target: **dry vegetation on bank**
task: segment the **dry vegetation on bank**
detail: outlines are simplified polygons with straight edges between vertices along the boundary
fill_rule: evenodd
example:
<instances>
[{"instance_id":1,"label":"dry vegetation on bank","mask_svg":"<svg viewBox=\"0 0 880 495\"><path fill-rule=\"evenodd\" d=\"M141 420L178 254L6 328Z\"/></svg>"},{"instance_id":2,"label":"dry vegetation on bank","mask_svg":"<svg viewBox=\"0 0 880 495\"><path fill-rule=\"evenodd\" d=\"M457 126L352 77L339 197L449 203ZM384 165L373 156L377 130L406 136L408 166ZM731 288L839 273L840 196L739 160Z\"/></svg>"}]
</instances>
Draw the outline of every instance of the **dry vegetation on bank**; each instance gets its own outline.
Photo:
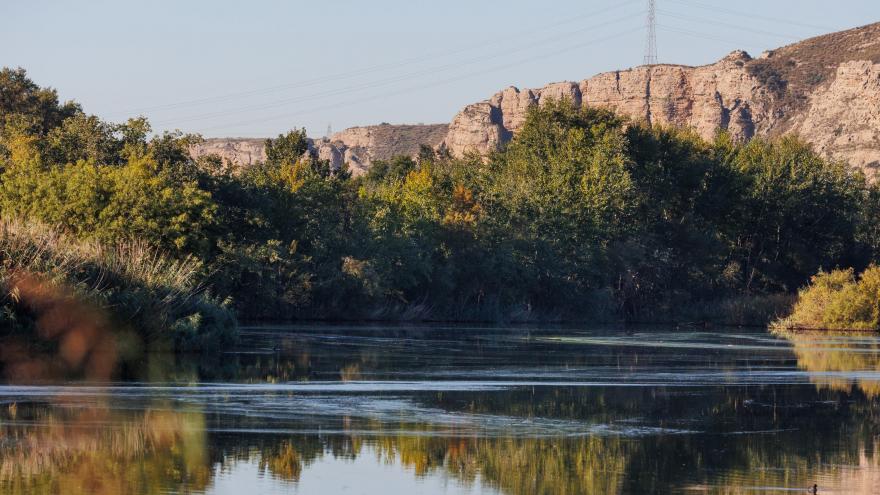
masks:
<instances>
[{"instance_id":1,"label":"dry vegetation on bank","mask_svg":"<svg viewBox=\"0 0 880 495\"><path fill-rule=\"evenodd\" d=\"M149 345L160 343L170 345L179 350L213 348L224 345L234 339L236 326L231 310L205 292L199 283L201 264L193 258L174 259L142 242L132 241L108 245L92 240L77 240L57 229L39 223L5 219L0 221L0 286L2 290L0 321L6 328L21 332L35 332L46 340L54 340L60 332L55 328L77 326L69 322L80 322L79 326L106 327L110 330L131 329Z\"/></svg>"}]
</instances>

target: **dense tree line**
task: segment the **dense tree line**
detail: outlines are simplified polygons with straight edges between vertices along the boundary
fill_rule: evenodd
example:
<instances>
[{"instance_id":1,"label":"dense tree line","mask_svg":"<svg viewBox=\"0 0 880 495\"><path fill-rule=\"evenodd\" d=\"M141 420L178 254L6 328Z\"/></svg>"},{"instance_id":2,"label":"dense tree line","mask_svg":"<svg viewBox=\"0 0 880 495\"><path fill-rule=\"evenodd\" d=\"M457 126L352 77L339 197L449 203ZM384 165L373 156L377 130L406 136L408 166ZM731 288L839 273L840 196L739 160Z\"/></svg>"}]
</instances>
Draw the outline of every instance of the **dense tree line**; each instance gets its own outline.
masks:
<instances>
[{"instance_id":1,"label":"dense tree line","mask_svg":"<svg viewBox=\"0 0 880 495\"><path fill-rule=\"evenodd\" d=\"M200 261L205 282L217 296L231 296L241 316L259 318L318 317L422 317L463 319L588 318L657 319L723 299L793 293L821 269L866 266L874 260L880 239L874 219L880 207L880 192L847 165L823 159L795 137L738 143L722 132L710 143L687 131L634 124L605 110L574 108L568 101L553 102L531 110L523 127L505 149L490 156L455 158L426 148L418 157L376 162L367 174L358 178L310 155L303 129L267 140L267 161L242 170L229 169L216 156L192 160L187 150L199 137L173 133L152 135L144 118L113 125L86 114L75 104L60 104L54 92L37 86L20 69L0 72L0 212L7 217L26 218L53 225L75 236L112 243L139 238L178 258L194 257Z\"/></svg>"}]
</instances>

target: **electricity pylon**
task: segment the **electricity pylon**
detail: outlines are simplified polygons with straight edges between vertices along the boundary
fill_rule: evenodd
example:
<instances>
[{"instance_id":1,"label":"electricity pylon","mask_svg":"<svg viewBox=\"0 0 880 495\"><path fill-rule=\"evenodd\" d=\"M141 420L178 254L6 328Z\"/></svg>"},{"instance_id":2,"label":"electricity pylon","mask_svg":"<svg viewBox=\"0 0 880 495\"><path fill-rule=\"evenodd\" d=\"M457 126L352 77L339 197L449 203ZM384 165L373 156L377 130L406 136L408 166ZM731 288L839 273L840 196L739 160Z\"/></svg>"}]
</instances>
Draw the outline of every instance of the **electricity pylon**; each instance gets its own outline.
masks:
<instances>
[{"instance_id":1,"label":"electricity pylon","mask_svg":"<svg viewBox=\"0 0 880 495\"><path fill-rule=\"evenodd\" d=\"M646 25L647 31L646 50L645 48L644 63L646 65L656 65L658 61L656 35L656 9L655 0L648 0L648 11Z\"/></svg>"}]
</instances>

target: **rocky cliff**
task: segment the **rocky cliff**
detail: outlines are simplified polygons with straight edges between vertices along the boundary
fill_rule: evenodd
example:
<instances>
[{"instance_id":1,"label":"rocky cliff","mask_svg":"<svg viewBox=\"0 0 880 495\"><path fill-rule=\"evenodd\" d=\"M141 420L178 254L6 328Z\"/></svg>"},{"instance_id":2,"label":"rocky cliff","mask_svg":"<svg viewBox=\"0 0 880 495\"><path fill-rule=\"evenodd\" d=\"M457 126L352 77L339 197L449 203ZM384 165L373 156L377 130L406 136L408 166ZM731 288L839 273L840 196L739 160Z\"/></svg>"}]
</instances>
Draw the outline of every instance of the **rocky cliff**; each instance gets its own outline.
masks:
<instances>
[{"instance_id":1,"label":"rocky cliff","mask_svg":"<svg viewBox=\"0 0 880 495\"><path fill-rule=\"evenodd\" d=\"M773 111L773 97L744 67L751 59L743 52L735 52L716 64L698 68L669 65L646 66L628 70L602 74L583 81L554 83L539 89L506 88L487 101L468 106L453 119L445 144L452 153L458 155L471 151L483 153L496 149L520 129L529 107L553 99L567 98L577 106L605 107L632 118L652 124L687 126L695 128L702 136L710 137L720 128L725 128L739 138L746 139L772 128L777 117Z\"/></svg>"},{"instance_id":2,"label":"rocky cliff","mask_svg":"<svg viewBox=\"0 0 880 495\"><path fill-rule=\"evenodd\" d=\"M265 159L264 139L236 138L212 138L195 145L190 148L190 154L195 158L208 155L215 155L219 157L229 166L235 168L247 167Z\"/></svg>"},{"instance_id":3,"label":"rocky cliff","mask_svg":"<svg viewBox=\"0 0 880 495\"><path fill-rule=\"evenodd\" d=\"M735 51L714 64L698 67L675 65L645 66L602 74L577 82L557 82L538 89L507 88L487 100L466 106L449 125L386 125L352 128L312 143L314 152L336 165L347 161L355 174L364 172L373 159L387 159L397 154L415 155L422 144L446 149L456 156L469 152L488 153L510 140L524 122L528 108L551 99L567 98L575 105L606 107L636 120L654 124L690 127L709 140L722 128L738 139L796 133L814 145L818 151L863 169L872 178L880 177L880 23L814 38L765 53L755 59L743 51ZM262 143L254 140L212 139L194 149L194 154L217 153L230 162L245 166L262 157Z\"/></svg>"},{"instance_id":4,"label":"rocky cliff","mask_svg":"<svg viewBox=\"0 0 880 495\"><path fill-rule=\"evenodd\" d=\"M328 138L310 139L310 150L320 159L329 160L332 166L337 168L346 162L354 176L365 172L373 160L386 160L398 155L416 156L423 144L432 147L439 147L448 134L448 124L421 125L397 125L384 124L380 125L350 128L335 134ZM264 139L228 138L207 139L191 148L191 154L195 157L210 155L217 155L229 166L235 168L246 167L265 159Z\"/></svg>"},{"instance_id":5,"label":"rocky cliff","mask_svg":"<svg viewBox=\"0 0 880 495\"><path fill-rule=\"evenodd\" d=\"M683 126L692 128L709 140L722 128L738 139L796 133L814 145L817 150L831 157L845 160L874 177L880 167L880 23L860 28L819 37L762 54L756 59L741 51L734 52L716 63L700 67L669 65L646 66L603 74L578 82L553 83L538 89L507 88L485 101L467 106L454 118L443 145L455 156L470 152L484 153L497 149L513 136L524 122L527 109L549 99L567 98L574 104L609 108L628 117L652 124Z\"/></svg>"}]
</instances>

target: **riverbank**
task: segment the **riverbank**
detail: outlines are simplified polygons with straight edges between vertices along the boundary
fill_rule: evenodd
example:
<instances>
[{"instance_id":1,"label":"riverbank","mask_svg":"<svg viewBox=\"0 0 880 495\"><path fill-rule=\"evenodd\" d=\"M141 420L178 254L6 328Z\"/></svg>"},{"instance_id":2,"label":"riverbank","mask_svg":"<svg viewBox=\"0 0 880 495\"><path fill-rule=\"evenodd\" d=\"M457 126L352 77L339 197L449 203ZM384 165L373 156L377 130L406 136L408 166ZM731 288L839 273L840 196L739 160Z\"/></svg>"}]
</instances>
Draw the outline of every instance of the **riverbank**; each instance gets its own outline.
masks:
<instances>
[{"instance_id":1,"label":"riverbank","mask_svg":"<svg viewBox=\"0 0 880 495\"><path fill-rule=\"evenodd\" d=\"M4 218L0 223L0 286L4 290L0 299L0 322L9 334L19 335L30 341L58 347L74 358L101 347L125 343L129 346L166 348L181 351L219 349L235 341L237 332L234 314L228 305L211 296L200 284L201 265L191 257L179 260L166 257L158 250L134 241L108 245L93 241L75 239L56 229L37 223Z\"/></svg>"}]
</instances>

